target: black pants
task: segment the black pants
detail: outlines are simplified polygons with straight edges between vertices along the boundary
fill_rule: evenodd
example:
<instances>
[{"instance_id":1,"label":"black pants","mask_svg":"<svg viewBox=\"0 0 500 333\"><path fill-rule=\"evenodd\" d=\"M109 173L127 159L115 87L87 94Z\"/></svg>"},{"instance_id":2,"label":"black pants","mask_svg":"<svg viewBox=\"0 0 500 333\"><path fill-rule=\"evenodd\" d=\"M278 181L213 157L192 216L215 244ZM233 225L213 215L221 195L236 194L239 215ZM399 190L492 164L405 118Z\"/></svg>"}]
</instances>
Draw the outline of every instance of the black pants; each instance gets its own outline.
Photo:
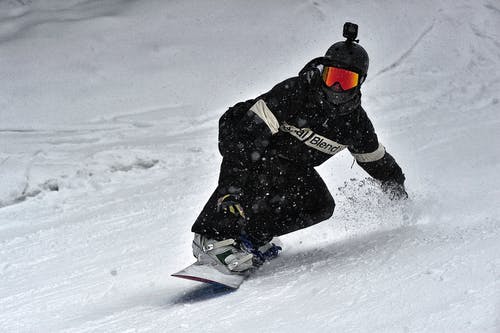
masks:
<instances>
[{"instance_id":1,"label":"black pants","mask_svg":"<svg viewBox=\"0 0 500 333\"><path fill-rule=\"evenodd\" d=\"M265 243L274 237L305 228L327 219L333 214L335 203L324 182L314 168L299 166L289 161L277 157L272 162L255 167L241 176L246 180L241 198L241 204L245 213L245 219L236 217L229 213L217 211L217 200L221 195L221 189L217 188L210 198L192 227L193 232L206 235L211 238L219 239L232 238L238 239L242 232L246 234L257 243ZM225 174L224 169L225 165L223 162L221 170L221 175Z\"/></svg>"}]
</instances>

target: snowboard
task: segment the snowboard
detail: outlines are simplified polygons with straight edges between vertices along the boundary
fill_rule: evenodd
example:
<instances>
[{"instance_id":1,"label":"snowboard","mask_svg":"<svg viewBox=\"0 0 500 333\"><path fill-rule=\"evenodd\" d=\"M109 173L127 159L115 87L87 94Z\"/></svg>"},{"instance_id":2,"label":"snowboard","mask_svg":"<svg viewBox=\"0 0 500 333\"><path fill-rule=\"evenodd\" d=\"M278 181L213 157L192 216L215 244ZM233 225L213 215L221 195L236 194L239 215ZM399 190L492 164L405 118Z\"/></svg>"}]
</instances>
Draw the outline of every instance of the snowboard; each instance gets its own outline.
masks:
<instances>
[{"instance_id":1,"label":"snowboard","mask_svg":"<svg viewBox=\"0 0 500 333\"><path fill-rule=\"evenodd\" d=\"M231 272L225 267L221 265L201 264L196 262L176 273L171 276L186 279L211 284L216 286L220 286L232 289L237 289L250 274L248 271L244 273Z\"/></svg>"},{"instance_id":2,"label":"snowboard","mask_svg":"<svg viewBox=\"0 0 500 333\"><path fill-rule=\"evenodd\" d=\"M245 279L253 273L258 268L251 269L242 273L230 271L223 265L219 265L215 263L211 264L204 264L196 262L177 272L171 275L171 276L200 282L222 287L233 289L238 289ZM279 238L275 237L271 242L283 249L283 245Z\"/></svg>"}]
</instances>

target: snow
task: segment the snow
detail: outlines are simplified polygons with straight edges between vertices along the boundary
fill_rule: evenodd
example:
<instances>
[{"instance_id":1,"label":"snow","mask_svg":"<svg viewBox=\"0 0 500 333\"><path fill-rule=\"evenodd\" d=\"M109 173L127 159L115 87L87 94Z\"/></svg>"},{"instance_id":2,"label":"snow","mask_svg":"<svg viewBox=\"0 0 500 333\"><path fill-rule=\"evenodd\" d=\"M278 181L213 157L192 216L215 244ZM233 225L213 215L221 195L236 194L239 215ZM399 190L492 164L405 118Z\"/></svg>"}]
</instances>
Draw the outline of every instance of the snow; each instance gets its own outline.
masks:
<instances>
[{"instance_id":1,"label":"snow","mask_svg":"<svg viewBox=\"0 0 500 333\"><path fill-rule=\"evenodd\" d=\"M493 0L395 1L234 1L6 0L0 2L0 327L2 332L216 332L226 329L247 332L500 332L500 176L500 125L497 114L500 98L500 5ZM282 237L284 254L258 271L235 292L214 291L169 275L192 262L190 227L216 185L220 160L217 150L217 119L229 106L262 93L281 80L296 74L309 59L323 54L330 44L341 39L341 27L346 20L360 24L360 41L370 55L369 77L363 88L363 104L373 122L380 139L405 170L410 201L396 204L390 201L345 152L319 167L338 204L333 218L320 224Z\"/></svg>"}]
</instances>

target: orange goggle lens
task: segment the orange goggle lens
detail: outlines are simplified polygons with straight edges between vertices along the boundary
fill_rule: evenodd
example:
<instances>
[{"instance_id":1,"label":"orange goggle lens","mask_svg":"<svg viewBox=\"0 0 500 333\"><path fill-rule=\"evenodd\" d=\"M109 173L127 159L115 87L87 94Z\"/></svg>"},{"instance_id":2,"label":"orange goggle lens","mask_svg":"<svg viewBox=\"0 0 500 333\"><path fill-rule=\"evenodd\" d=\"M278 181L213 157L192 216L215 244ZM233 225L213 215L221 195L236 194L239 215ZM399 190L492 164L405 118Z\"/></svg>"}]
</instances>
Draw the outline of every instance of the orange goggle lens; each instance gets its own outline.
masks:
<instances>
[{"instance_id":1,"label":"orange goggle lens","mask_svg":"<svg viewBox=\"0 0 500 333\"><path fill-rule=\"evenodd\" d=\"M323 79L327 87L332 87L337 81L343 90L348 90L357 86L359 82L359 74L351 71L335 67L325 66L323 70Z\"/></svg>"}]
</instances>

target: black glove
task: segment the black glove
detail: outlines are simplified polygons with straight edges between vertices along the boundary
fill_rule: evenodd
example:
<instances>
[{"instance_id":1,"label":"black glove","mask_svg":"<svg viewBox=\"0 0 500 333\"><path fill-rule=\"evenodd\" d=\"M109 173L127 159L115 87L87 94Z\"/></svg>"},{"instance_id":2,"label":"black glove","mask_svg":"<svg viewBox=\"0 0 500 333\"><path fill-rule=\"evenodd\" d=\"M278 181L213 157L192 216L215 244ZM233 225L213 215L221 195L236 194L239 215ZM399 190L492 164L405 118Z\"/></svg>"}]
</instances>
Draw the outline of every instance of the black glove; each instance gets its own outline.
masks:
<instances>
[{"instance_id":1,"label":"black glove","mask_svg":"<svg viewBox=\"0 0 500 333\"><path fill-rule=\"evenodd\" d=\"M245 215L242 207L240 203L239 204L240 199L238 195L232 194L226 194L218 199L217 202L217 210L218 212L223 211L223 212L232 214L236 216L245 218Z\"/></svg>"},{"instance_id":2,"label":"black glove","mask_svg":"<svg viewBox=\"0 0 500 333\"><path fill-rule=\"evenodd\" d=\"M387 194L391 200L403 200L408 198L408 195L405 189L404 184L400 184L393 181L386 181L381 183L381 185L383 192Z\"/></svg>"}]
</instances>

